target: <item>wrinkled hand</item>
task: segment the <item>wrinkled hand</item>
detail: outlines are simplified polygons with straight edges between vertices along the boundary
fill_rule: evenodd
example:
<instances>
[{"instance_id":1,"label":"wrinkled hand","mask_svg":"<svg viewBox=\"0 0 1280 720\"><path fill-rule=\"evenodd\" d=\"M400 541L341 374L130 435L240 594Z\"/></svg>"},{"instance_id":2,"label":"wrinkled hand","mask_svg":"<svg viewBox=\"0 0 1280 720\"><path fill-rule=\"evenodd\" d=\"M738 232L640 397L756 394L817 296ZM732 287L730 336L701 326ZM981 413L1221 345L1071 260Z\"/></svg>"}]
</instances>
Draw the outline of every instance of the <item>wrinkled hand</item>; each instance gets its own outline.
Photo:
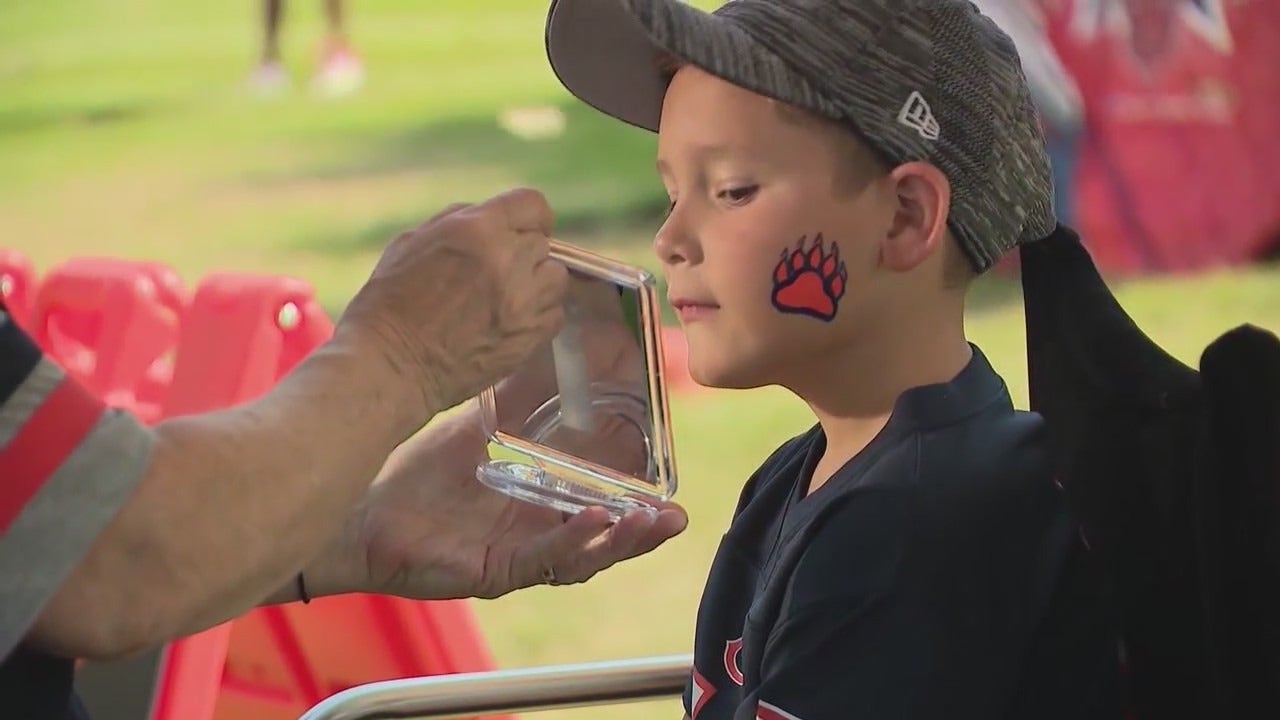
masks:
<instances>
[{"instance_id":1,"label":"wrinkled hand","mask_svg":"<svg viewBox=\"0 0 1280 720\"><path fill-rule=\"evenodd\" d=\"M637 511L612 524L603 508L590 508L567 518L559 511L518 501L484 487L475 477L476 466L486 460L486 439L480 427L478 407L474 402L400 446L368 494L354 531L366 570L360 589L421 599L469 597L495 598L515 590L545 582L549 570L560 584L580 583L617 562L649 552L684 529L688 517L678 505L666 504L657 512Z\"/></svg>"},{"instance_id":2,"label":"wrinkled hand","mask_svg":"<svg viewBox=\"0 0 1280 720\"><path fill-rule=\"evenodd\" d=\"M454 205L394 240L387 247L368 280L348 306L335 331L335 341L377 351L422 391L428 415L460 403L515 370L533 349L553 336L562 322L567 273L563 265L549 259L552 212L541 194L532 190L513 190L476 205Z\"/></svg>"}]
</instances>

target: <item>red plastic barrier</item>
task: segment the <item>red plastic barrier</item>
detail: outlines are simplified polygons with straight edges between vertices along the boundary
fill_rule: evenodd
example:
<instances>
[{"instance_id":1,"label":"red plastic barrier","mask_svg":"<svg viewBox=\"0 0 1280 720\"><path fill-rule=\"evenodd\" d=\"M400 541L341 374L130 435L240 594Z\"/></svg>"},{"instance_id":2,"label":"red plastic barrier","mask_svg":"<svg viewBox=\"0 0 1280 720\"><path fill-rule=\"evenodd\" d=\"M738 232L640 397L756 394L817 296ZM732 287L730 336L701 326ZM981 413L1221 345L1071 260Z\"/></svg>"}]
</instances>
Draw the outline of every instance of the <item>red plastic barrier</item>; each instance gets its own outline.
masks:
<instances>
[{"instance_id":1,"label":"red plastic barrier","mask_svg":"<svg viewBox=\"0 0 1280 720\"><path fill-rule=\"evenodd\" d=\"M332 323L314 299L313 286L302 280L288 277L217 272L206 277L194 292L182 327L172 386L165 407L165 417L217 409L245 402L263 394L289 369L332 334Z\"/></svg>"},{"instance_id":2,"label":"red plastic barrier","mask_svg":"<svg viewBox=\"0 0 1280 720\"><path fill-rule=\"evenodd\" d=\"M688 365L688 347L687 340L682 330L676 327L664 326L660 330L663 353L662 358L662 369L666 379L667 387L674 392L693 392L703 389L691 377Z\"/></svg>"},{"instance_id":3,"label":"red plastic barrier","mask_svg":"<svg viewBox=\"0 0 1280 720\"><path fill-rule=\"evenodd\" d=\"M234 620L214 627L197 634L170 643L166 646L160 664L155 694L148 720L208 720L212 718L222 687L220 682L226 662L227 651Z\"/></svg>"},{"instance_id":4,"label":"red plastic barrier","mask_svg":"<svg viewBox=\"0 0 1280 720\"><path fill-rule=\"evenodd\" d=\"M0 297L11 316L21 325L26 326L31 300L36 288L37 277L34 267L28 258L16 250L0 248Z\"/></svg>"},{"instance_id":5,"label":"red plastic barrier","mask_svg":"<svg viewBox=\"0 0 1280 720\"><path fill-rule=\"evenodd\" d=\"M359 684L399 678L488 670L494 667L467 601L417 602L373 595L349 595L315 599L308 606L297 603L254 610L232 623L214 720L296 720L306 709L328 696Z\"/></svg>"},{"instance_id":6,"label":"red plastic barrier","mask_svg":"<svg viewBox=\"0 0 1280 720\"><path fill-rule=\"evenodd\" d=\"M172 374L172 354L176 345L185 300L181 281L171 268L159 263L103 258L74 258L54 267L43 279L32 303L27 324L36 342L71 374L110 405L130 410L147 423L157 420Z\"/></svg>"},{"instance_id":7,"label":"red plastic barrier","mask_svg":"<svg viewBox=\"0 0 1280 720\"><path fill-rule=\"evenodd\" d=\"M335 692L357 684L395 678L490 669L494 666L465 601L424 603L369 595L351 595L318 599L308 605L293 604L256 609L228 623L171 644L166 650L150 720L294 720L312 705ZM223 273L208 276L197 288L185 317L173 381L166 407L167 416L205 411L248 401L266 392L285 373L331 335L332 325L305 281L284 277Z\"/></svg>"}]
</instances>

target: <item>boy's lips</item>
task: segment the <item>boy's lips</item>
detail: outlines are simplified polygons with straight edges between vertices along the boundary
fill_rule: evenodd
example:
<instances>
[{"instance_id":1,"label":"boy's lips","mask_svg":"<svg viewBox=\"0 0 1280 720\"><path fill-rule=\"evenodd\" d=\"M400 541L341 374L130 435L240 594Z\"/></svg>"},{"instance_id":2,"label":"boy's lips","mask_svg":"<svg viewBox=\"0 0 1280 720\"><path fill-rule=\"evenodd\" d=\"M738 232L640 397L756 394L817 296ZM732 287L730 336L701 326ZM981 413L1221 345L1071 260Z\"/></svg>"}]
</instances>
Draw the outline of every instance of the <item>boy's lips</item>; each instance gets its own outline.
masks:
<instances>
[{"instance_id":1,"label":"boy's lips","mask_svg":"<svg viewBox=\"0 0 1280 720\"><path fill-rule=\"evenodd\" d=\"M719 310L720 306L711 300L701 300L679 297L673 297L668 300L682 322L689 322L704 319Z\"/></svg>"}]
</instances>

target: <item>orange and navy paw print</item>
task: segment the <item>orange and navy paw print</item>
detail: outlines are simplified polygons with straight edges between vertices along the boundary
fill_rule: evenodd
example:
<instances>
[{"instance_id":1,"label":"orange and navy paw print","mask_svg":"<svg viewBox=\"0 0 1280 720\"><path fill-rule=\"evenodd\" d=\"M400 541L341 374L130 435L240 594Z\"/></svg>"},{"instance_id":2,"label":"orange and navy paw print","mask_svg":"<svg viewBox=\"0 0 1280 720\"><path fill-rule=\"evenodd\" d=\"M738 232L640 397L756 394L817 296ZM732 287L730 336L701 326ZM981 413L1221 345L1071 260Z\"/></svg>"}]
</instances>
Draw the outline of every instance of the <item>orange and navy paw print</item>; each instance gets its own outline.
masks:
<instances>
[{"instance_id":1,"label":"orange and navy paw print","mask_svg":"<svg viewBox=\"0 0 1280 720\"><path fill-rule=\"evenodd\" d=\"M772 302L780 312L803 314L827 321L834 318L847 284L847 271L844 263L839 257L837 244L832 243L830 253L827 253L822 235L818 233L810 250L804 250L806 237L802 237L796 249L790 251L784 250L781 259L775 269Z\"/></svg>"}]
</instances>

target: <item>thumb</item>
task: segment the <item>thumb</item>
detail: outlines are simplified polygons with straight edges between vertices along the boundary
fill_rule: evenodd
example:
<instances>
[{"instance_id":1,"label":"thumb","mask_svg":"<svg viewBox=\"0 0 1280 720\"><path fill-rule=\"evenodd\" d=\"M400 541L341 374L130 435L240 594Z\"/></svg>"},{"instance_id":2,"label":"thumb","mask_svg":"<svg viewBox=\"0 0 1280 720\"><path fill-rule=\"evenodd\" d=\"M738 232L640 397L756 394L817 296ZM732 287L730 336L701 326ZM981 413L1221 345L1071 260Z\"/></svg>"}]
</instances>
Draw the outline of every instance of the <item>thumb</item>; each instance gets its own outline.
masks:
<instances>
[{"instance_id":1,"label":"thumb","mask_svg":"<svg viewBox=\"0 0 1280 720\"><path fill-rule=\"evenodd\" d=\"M420 228L442 219L461 210L471 207L473 203L458 202L447 206L420 224Z\"/></svg>"}]
</instances>

